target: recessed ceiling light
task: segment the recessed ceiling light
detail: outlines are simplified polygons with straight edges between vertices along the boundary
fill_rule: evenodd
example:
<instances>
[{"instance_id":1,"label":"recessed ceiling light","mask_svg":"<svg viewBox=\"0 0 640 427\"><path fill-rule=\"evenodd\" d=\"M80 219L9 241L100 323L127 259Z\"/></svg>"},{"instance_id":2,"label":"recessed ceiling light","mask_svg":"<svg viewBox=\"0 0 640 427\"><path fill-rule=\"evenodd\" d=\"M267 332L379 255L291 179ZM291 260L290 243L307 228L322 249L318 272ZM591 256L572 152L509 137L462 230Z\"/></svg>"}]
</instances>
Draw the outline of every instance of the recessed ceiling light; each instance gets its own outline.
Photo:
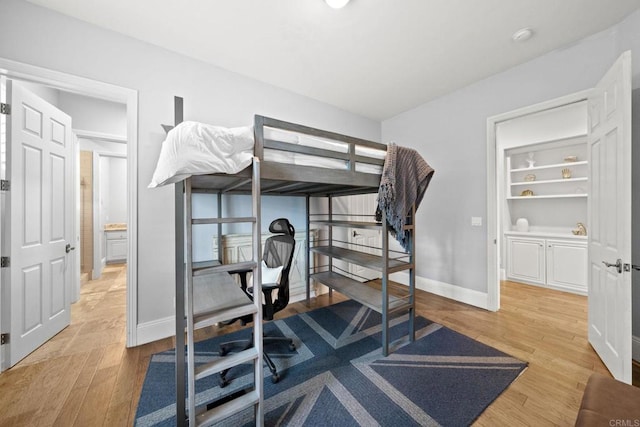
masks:
<instances>
[{"instance_id":1,"label":"recessed ceiling light","mask_svg":"<svg viewBox=\"0 0 640 427\"><path fill-rule=\"evenodd\" d=\"M523 28L513 33L512 38L513 41L518 42L523 42L529 39L533 36L533 30L529 28Z\"/></svg>"},{"instance_id":2,"label":"recessed ceiling light","mask_svg":"<svg viewBox=\"0 0 640 427\"><path fill-rule=\"evenodd\" d=\"M325 0L326 3L331 7L335 9L339 9L342 8L347 5L347 3L351 0Z\"/></svg>"}]
</instances>

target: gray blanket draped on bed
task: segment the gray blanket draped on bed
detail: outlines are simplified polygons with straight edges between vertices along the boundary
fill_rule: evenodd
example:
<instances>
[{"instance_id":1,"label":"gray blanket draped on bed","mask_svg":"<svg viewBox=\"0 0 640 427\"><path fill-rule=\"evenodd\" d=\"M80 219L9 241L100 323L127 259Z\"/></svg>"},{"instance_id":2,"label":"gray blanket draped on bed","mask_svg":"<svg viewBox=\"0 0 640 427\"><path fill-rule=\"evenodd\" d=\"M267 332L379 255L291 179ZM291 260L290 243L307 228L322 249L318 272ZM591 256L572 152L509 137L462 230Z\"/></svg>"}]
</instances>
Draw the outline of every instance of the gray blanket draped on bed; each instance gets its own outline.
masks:
<instances>
[{"instance_id":1,"label":"gray blanket draped on bed","mask_svg":"<svg viewBox=\"0 0 640 427\"><path fill-rule=\"evenodd\" d=\"M430 167L418 152L412 149L398 146L394 143L390 143L388 147L380 183L378 198L378 210L385 213L387 221L392 230L392 234L407 252L410 248L410 233L404 230L406 218L413 204L417 210L435 170Z\"/></svg>"}]
</instances>

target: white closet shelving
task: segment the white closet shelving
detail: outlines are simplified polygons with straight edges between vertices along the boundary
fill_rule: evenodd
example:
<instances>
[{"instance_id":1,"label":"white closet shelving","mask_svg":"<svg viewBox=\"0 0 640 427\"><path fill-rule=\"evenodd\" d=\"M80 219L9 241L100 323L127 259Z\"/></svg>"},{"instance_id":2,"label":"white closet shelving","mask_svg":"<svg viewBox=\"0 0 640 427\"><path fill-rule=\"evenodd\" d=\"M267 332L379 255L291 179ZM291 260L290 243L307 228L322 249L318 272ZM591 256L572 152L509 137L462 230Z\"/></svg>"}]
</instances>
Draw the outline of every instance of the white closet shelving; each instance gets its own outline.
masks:
<instances>
[{"instance_id":1,"label":"white closet shelving","mask_svg":"<svg viewBox=\"0 0 640 427\"><path fill-rule=\"evenodd\" d=\"M531 200L547 198L587 198L588 170L588 164L586 160L571 162L556 163L530 167L513 167L512 157L506 158L508 187L507 200L514 200L524 199ZM563 171L568 171L568 177L563 177ZM522 194L527 191L532 191L532 195Z\"/></svg>"},{"instance_id":2,"label":"white closet shelving","mask_svg":"<svg viewBox=\"0 0 640 427\"><path fill-rule=\"evenodd\" d=\"M580 135L575 137L518 147L507 151L505 161L505 226L504 230L506 263L505 267L507 279L586 295L587 288L586 277L587 237L572 234L578 222L586 225L588 178L588 162L586 158L586 136ZM525 231L516 229L517 218L526 218L530 227Z\"/></svg>"}]
</instances>

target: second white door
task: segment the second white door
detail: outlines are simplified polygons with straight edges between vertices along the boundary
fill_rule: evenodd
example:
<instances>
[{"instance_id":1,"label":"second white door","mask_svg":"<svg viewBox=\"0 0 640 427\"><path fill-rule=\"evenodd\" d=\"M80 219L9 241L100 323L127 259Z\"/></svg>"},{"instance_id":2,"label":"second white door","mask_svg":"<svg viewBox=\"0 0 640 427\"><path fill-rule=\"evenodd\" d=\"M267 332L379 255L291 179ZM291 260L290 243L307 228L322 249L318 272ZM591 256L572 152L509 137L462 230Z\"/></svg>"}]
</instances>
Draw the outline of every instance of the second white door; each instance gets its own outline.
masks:
<instances>
[{"instance_id":1,"label":"second white door","mask_svg":"<svg viewBox=\"0 0 640 427\"><path fill-rule=\"evenodd\" d=\"M589 231L588 308L588 331L589 341L611 373L616 379L631 383L631 274L629 266L631 258L631 52L625 52L617 61L598 84L589 98L589 125L588 152L590 168L589 185Z\"/></svg>"},{"instance_id":2,"label":"second white door","mask_svg":"<svg viewBox=\"0 0 640 427\"><path fill-rule=\"evenodd\" d=\"M3 316L9 319L10 338L5 359L5 368L12 366L70 324L71 289L73 256L70 252L74 243L73 217L74 212L73 165L73 148L71 118L64 113L15 82L7 80L7 99L12 107L7 123L7 176L11 186L5 198L4 235L9 242L10 264L8 282L8 298L3 298Z\"/></svg>"}]
</instances>

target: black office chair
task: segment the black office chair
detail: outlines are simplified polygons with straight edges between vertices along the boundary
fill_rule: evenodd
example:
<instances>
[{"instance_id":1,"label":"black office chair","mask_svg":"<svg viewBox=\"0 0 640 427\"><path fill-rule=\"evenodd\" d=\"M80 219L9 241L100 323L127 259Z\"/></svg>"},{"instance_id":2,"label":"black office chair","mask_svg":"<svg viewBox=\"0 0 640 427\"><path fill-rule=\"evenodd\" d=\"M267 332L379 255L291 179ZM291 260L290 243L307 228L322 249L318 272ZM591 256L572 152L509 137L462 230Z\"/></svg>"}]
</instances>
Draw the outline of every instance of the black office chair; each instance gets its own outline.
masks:
<instances>
[{"instance_id":1,"label":"black office chair","mask_svg":"<svg viewBox=\"0 0 640 427\"><path fill-rule=\"evenodd\" d=\"M262 259L268 268L282 267L279 282L265 283L265 277L263 277L262 290L264 298L263 311L263 320L272 320L275 313L285 308L289 301L289 274L293 258L295 246L295 229L286 218L280 218L270 222L269 231L275 235L268 238L265 243ZM251 347L253 343L253 336L248 340L228 342L221 344L220 349L221 357L233 350L239 348L243 350ZM247 287L247 275L251 270L230 271L231 274L239 274L242 290L253 300L253 287ZM288 344L289 350L294 351L295 347L292 339L287 337L276 337L264 336L262 341L265 345L272 342L283 342ZM278 382L280 377L273 362L265 350L263 354L263 359L272 374L272 379L274 383ZM228 384L226 376L228 369L221 373L222 388ZM244 325L251 320L251 315L240 319ZM273 290L277 290L275 302L272 294Z\"/></svg>"}]
</instances>

